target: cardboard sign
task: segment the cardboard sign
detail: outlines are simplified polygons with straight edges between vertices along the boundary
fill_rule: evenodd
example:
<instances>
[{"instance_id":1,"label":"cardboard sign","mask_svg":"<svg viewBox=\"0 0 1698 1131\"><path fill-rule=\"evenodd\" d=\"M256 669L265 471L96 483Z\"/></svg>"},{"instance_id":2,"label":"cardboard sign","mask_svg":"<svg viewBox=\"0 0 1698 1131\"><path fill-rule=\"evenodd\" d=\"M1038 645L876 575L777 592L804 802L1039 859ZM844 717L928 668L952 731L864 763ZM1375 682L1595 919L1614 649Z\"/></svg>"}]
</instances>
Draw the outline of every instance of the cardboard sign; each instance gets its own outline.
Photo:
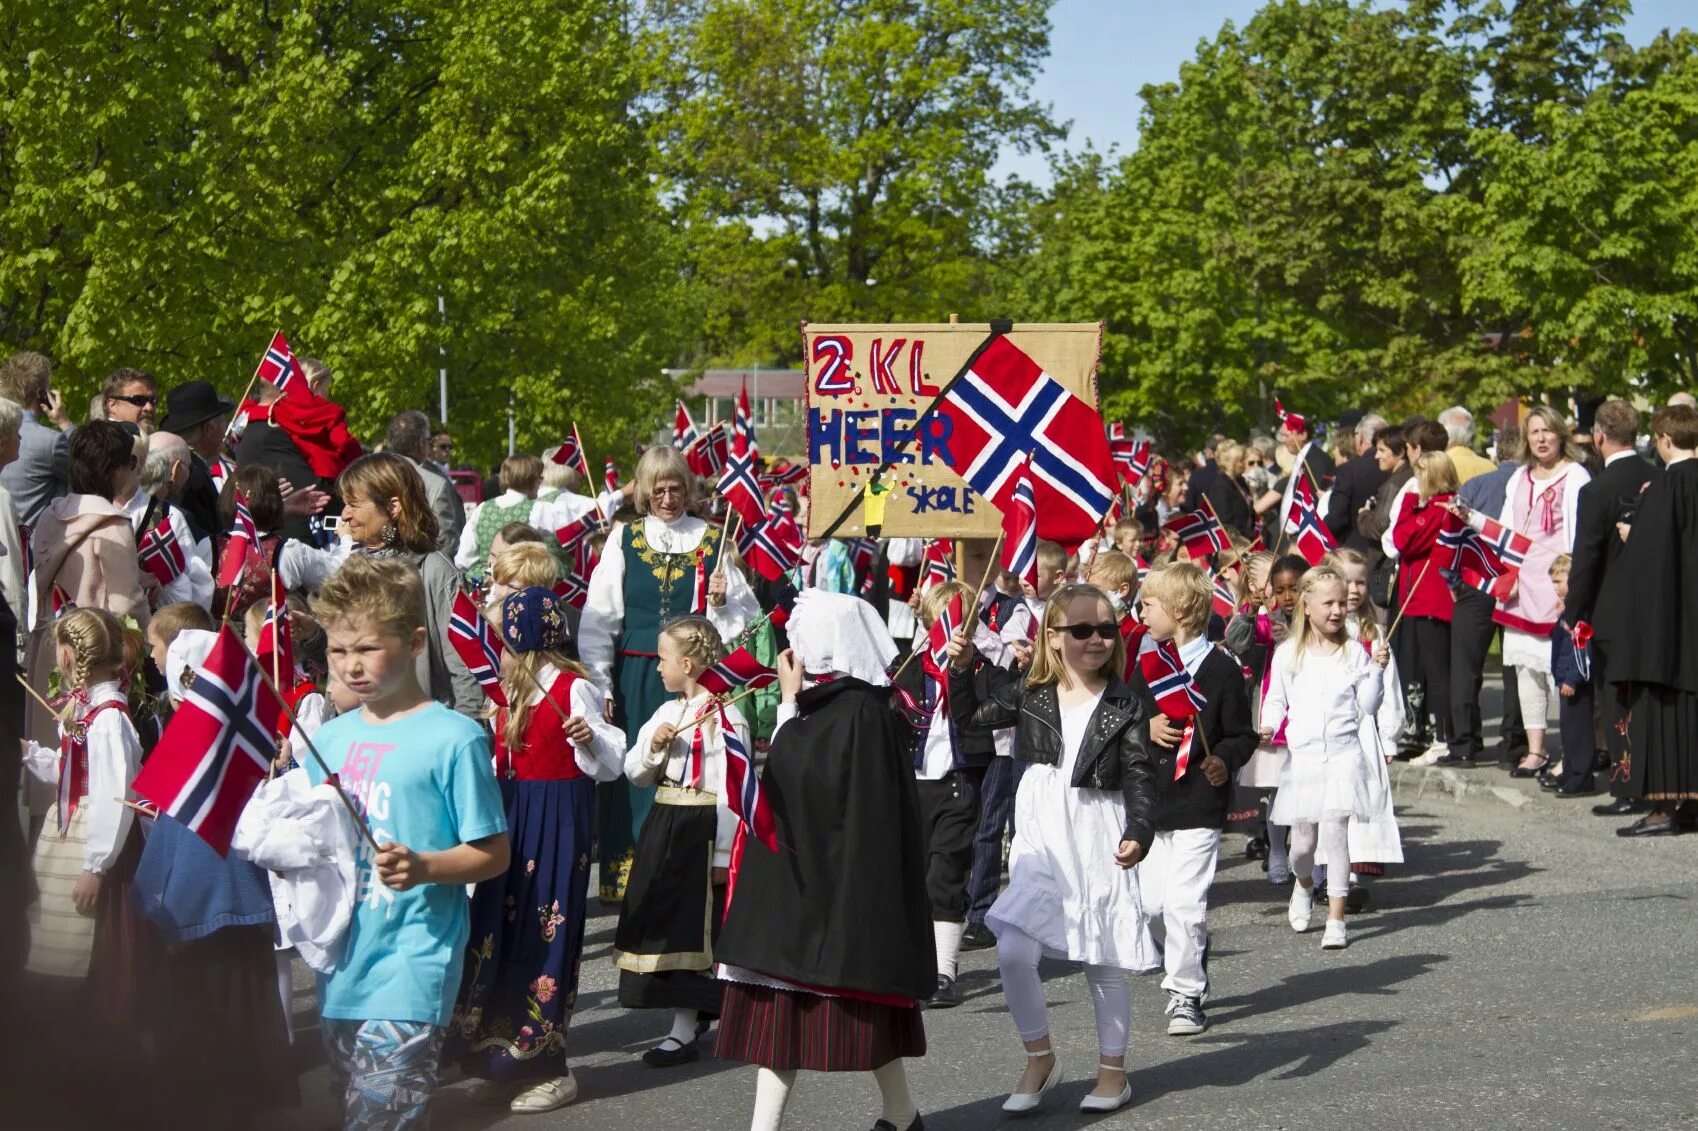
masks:
<instances>
[{"instance_id":1,"label":"cardboard sign","mask_svg":"<svg viewBox=\"0 0 1698 1131\"><path fill-rule=\"evenodd\" d=\"M949 420L933 416L920 423L945 387L992 330L988 324L933 324L835 325L803 323L808 459L810 467L809 537L819 537L867 485L874 471L890 463L880 482L890 488L873 501L873 519L883 537L994 538L1001 529L1002 515L993 503L974 492L948 465ZM1006 336L1061 384L1095 408L1098 404L1096 377L1102 330L1100 322L1075 324L1016 324ZM834 535L855 538L867 533L866 498Z\"/></svg>"}]
</instances>

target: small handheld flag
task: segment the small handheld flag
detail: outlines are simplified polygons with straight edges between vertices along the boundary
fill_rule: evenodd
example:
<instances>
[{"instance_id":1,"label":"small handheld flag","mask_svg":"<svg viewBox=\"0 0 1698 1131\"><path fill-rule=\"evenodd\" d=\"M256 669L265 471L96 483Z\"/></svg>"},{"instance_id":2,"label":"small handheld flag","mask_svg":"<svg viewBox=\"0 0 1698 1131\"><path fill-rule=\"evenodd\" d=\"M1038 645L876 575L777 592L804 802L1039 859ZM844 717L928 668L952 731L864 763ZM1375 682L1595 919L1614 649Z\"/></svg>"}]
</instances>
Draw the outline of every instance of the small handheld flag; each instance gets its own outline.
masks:
<instances>
[{"instance_id":1,"label":"small handheld flag","mask_svg":"<svg viewBox=\"0 0 1698 1131\"><path fill-rule=\"evenodd\" d=\"M183 548L176 537L168 515L155 526L143 534L138 544L138 562L163 585L169 585L187 571L187 559Z\"/></svg>"},{"instance_id":2,"label":"small handheld flag","mask_svg":"<svg viewBox=\"0 0 1698 1131\"><path fill-rule=\"evenodd\" d=\"M504 647L492 627L479 612L469 596L462 591L456 594L448 627L449 641L489 698L499 706L505 707L509 704L500 680L500 663Z\"/></svg>"},{"instance_id":3,"label":"small handheld flag","mask_svg":"<svg viewBox=\"0 0 1698 1131\"><path fill-rule=\"evenodd\" d=\"M227 589L240 579L248 554L259 545L259 538L245 494L238 488L234 492L235 508L231 529L220 556L218 586Z\"/></svg>"},{"instance_id":4,"label":"small handheld flag","mask_svg":"<svg viewBox=\"0 0 1698 1131\"><path fill-rule=\"evenodd\" d=\"M712 695L730 695L746 687L757 689L769 686L778 680L776 671L763 665L744 647L740 647L712 666L704 670L697 678L698 684Z\"/></svg>"}]
</instances>

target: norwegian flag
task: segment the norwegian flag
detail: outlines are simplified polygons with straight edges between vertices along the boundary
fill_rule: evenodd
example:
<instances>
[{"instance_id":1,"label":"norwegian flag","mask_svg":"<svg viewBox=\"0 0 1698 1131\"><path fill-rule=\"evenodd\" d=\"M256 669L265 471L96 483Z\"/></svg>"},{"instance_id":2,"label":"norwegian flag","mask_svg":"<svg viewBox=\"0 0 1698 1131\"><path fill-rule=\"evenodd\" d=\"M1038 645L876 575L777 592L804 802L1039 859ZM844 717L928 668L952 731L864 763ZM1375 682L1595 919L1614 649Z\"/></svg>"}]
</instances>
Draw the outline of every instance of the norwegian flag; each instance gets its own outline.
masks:
<instances>
[{"instance_id":1,"label":"norwegian flag","mask_svg":"<svg viewBox=\"0 0 1698 1131\"><path fill-rule=\"evenodd\" d=\"M575 431L550 453L549 461L554 464L578 469L588 481L588 470L584 455Z\"/></svg>"},{"instance_id":2,"label":"norwegian flag","mask_svg":"<svg viewBox=\"0 0 1698 1131\"><path fill-rule=\"evenodd\" d=\"M782 485L795 485L805 482L809 476L809 469L807 465L786 462L770 468L759 476L762 485L769 488Z\"/></svg>"},{"instance_id":3,"label":"norwegian flag","mask_svg":"<svg viewBox=\"0 0 1698 1131\"><path fill-rule=\"evenodd\" d=\"M1212 580L1212 612L1224 619L1232 617L1236 610L1236 597L1223 576L1217 575Z\"/></svg>"},{"instance_id":4,"label":"norwegian flag","mask_svg":"<svg viewBox=\"0 0 1698 1131\"><path fill-rule=\"evenodd\" d=\"M1029 462L1021 471L1011 498L1011 507L1003 513L1004 546L1002 568L1035 588L1038 580L1037 560L1038 524L1034 489Z\"/></svg>"},{"instance_id":5,"label":"norwegian flag","mask_svg":"<svg viewBox=\"0 0 1698 1131\"><path fill-rule=\"evenodd\" d=\"M17 527L23 562L22 574L26 578L35 570L32 540L33 532L30 525L19 522Z\"/></svg>"},{"instance_id":6,"label":"norwegian flag","mask_svg":"<svg viewBox=\"0 0 1698 1131\"><path fill-rule=\"evenodd\" d=\"M754 471L754 455L746 453L731 455L715 488L746 526L757 525L765 521L766 513L764 498Z\"/></svg>"},{"instance_id":7,"label":"norwegian flag","mask_svg":"<svg viewBox=\"0 0 1698 1131\"><path fill-rule=\"evenodd\" d=\"M307 389L307 382L299 363L294 355L284 334L278 330L269 344L256 371L256 376L271 383L284 393Z\"/></svg>"},{"instance_id":8,"label":"norwegian flag","mask_svg":"<svg viewBox=\"0 0 1698 1131\"><path fill-rule=\"evenodd\" d=\"M556 597L566 602L573 607L582 610L587 602L588 587L584 579L575 572L568 571L566 575L553 586L553 591Z\"/></svg>"},{"instance_id":9,"label":"norwegian flag","mask_svg":"<svg viewBox=\"0 0 1698 1131\"><path fill-rule=\"evenodd\" d=\"M1230 541L1209 500L1204 496L1198 509L1177 514L1163 525L1163 529L1175 533L1181 540L1189 556L1196 558L1223 551L1230 547Z\"/></svg>"},{"instance_id":10,"label":"norwegian flag","mask_svg":"<svg viewBox=\"0 0 1698 1131\"><path fill-rule=\"evenodd\" d=\"M1519 568L1508 564L1500 557L1495 545L1482 538L1480 533L1467 524L1459 523L1441 531L1433 560L1440 564L1441 571L1454 575L1463 583L1502 601L1507 599L1518 578ZM1493 523L1501 533L1507 533L1499 524ZM1519 551L1524 557L1525 547ZM1523 539L1530 548L1530 541ZM1512 553L1517 548L1511 545ZM1510 542L1517 536L1511 535Z\"/></svg>"},{"instance_id":11,"label":"norwegian flag","mask_svg":"<svg viewBox=\"0 0 1698 1131\"><path fill-rule=\"evenodd\" d=\"M701 477L717 476L725 467L730 457L728 438L724 427L721 423L685 447L683 454L687 465L692 473Z\"/></svg>"},{"instance_id":12,"label":"norwegian flag","mask_svg":"<svg viewBox=\"0 0 1698 1131\"><path fill-rule=\"evenodd\" d=\"M459 591L455 598L448 629L449 641L491 701L502 707L510 705L500 681L500 663L504 648L493 628L481 615L468 594Z\"/></svg>"},{"instance_id":13,"label":"norwegian flag","mask_svg":"<svg viewBox=\"0 0 1698 1131\"><path fill-rule=\"evenodd\" d=\"M872 538L848 539L847 546L852 568L860 580L859 591L862 596L869 596L876 587L878 576L876 569L878 554L878 541Z\"/></svg>"},{"instance_id":14,"label":"norwegian flag","mask_svg":"<svg viewBox=\"0 0 1698 1131\"><path fill-rule=\"evenodd\" d=\"M959 380L953 383L934 410L948 418L952 427L948 449L951 467L979 493L1005 511L1009 508L1020 467L1030 459L1039 518L1039 536L1072 548L1092 536L1113 498L1117 474L1100 417L1093 408L1041 369L1036 362L1003 336L993 339Z\"/></svg>"},{"instance_id":15,"label":"norwegian flag","mask_svg":"<svg viewBox=\"0 0 1698 1131\"><path fill-rule=\"evenodd\" d=\"M704 670L697 678L699 685L714 695L728 695L745 687L756 689L767 687L777 681L776 671L763 665L744 647L740 647L712 666Z\"/></svg>"},{"instance_id":16,"label":"norwegian flag","mask_svg":"<svg viewBox=\"0 0 1698 1131\"><path fill-rule=\"evenodd\" d=\"M259 545L259 539L245 495L238 487L234 493L235 509L230 532L220 557L217 583L219 587L228 589L240 578L248 553Z\"/></svg>"},{"instance_id":17,"label":"norwegian flag","mask_svg":"<svg viewBox=\"0 0 1698 1131\"><path fill-rule=\"evenodd\" d=\"M1493 519L1482 516L1482 526L1479 532L1481 542L1492 551L1503 565L1518 570L1524 564L1525 556L1532 548L1532 541L1524 535L1510 530Z\"/></svg>"},{"instance_id":18,"label":"norwegian flag","mask_svg":"<svg viewBox=\"0 0 1698 1131\"><path fill-rule=\"evenodd\" d=\"M1336 542L1331 532L1320 519L1317 512L1317 500L1308 476L1298 477L1294 485L1292 504L1285 523L1285 531L1292 535L1294 547L1311 566L1318 565L1330 550L1336 547Z\"/></svg>"},{"instance_id":19,"label":"norwegian flag","mask_svg":"<svg viewBox=\"0 0 1698 1131\"><path fill-rule=\"evenodd\" d=\"M587 575L591 566L591 550L589 538L609 528L612 520L591 510L570 523L555 530L554 534L563 551L574 555L578 571Z\"/></svg>"},{"instance_id":20,"label":"norwegian flag","mask_svg":"<svg viewBox=\"0 0 1698 1131\"><path fill-rule=\"evenodd\" d=\"M787 513L776 512L757 526L743 526L738 532L737 538L739 554L748 565L770 581L776 581L800 562L805 539L793 517Z\"/></svg>"},{"instance_id":21,"label":"norwegian flag","mask_svg":"<svg viewBox=\"0 0 1698 1131\"><path fill-rule=\"evenodd\" d=\"M235 472L235 461L230 457L222 454L208 466L208 473L215 487L221 491L224 481Z\"/></svg>"},{"instance_id":22,"label":"norwegian flag","mask_svg":"<svg viewBox=\"0 0 1698 1131\"><path fill-rule=\"evenodd\" d=\"M950 539L938 539L927 542L922 555L920 584L922 588L929 588L933 585L955 580L956 572L953 557L953 545Z\"/></svg>"},{"instance_id":23,"label":"norwegian flag","mask_svg":"<svg viewBox=\"0 0 1698 1131\"><path fill-rule=\"evenodd\" d=\"M1294 432L1307 432L1308 428L1306 418L1299 414L1286 410L1276 394L1274 401L1277 418L1282 427Z\"/></svg>"},{"instance_id":24,"label":"norwegian flag","mask_svg":"<svg viewBox=\"0 0 1698 1131\"><path fill-rule=\"evenodd\" d=\"M206 662L194 672L194 678L132 786L135 792L198 834L221 855L227 854L235 825L260 781L265 777L276 754L282 706L231 626L225 623Z\"/></svg>"},{"instance_id":25,"label":"norwegian flag","mask_svg":"<svg viewBox=\"0 0 1698 1131\"><path fill-rule=\"evenodd\" d=\"M291 623L289 617L286 592L279 573L273 571L271 579L270 600L260 632L255 652L263 668L273 674L273 679L280 687L293 685L295 671Z\"/></svg>"},{"instance_id":26,"label":"norwegian flag","mask_svg":"<svg viewBox=\"0 0 1698 1131\"><path fill-rule=\"evenodd\" d=\"M759 448L746 384L740 388L734 412L734 451L740 455L747 455L758 462L759 456Z\"/></svg>"},{"instance_id":27,"label":"norwegian flag","mask_svg":"<svg viewBox=\"0 0 1698 1131\"><path fill-rule=\"evenodd\" d=\"M168 585L186 572L187 560L185 551L177 539L168 515L156 525L143 534L138 544L138 563L164 585Z\"/></svg>"},{"instance_id":28,"label":"norwegian flag","mask_svg":"<svg viewBox=\"0 0 1698 1131\"><path fill-rule=\"evenodd\" d=\"M929 628L926 643L926 651L921 660L923 668L935 678L946 684L947 680L945 673L949 662L948 647L952 634L964 623L965 617L963 594L958 592Z\"/></svg>"},{"instance_id":29,"label":"norwegian flag","mask_svg":"<svg viewBox=\"0 0 1698 1131\"><path fill-rule=\"evenodd\" d=\"M771 851L778 852L775 818L765 796L750 753L739 736L725 708L720 708L720 722L726 757L725 770L727 807L736 815L747 833L754 836Z\"/></svg>"},{"instance_id":30,"label":"norwegian flag","mask_svg":"<svg viewBox=\"0 0 1698 1131\"><path fill-rule=\"evenodd\" d=\"M696 426L683 402L679 400L676 404L672 443L674 447L682 451L687 449L698 437Z\"/></svg>"},{"instance_id":31,"label":"norwegian flag","mask_svg":"<svg viewBox=\"0 0 1698 1131\"><path fill-rule=\"evenodd\" d=\"M610 494L616 492L619 486L618 472L613 458L609 456L604 459L604 490Z\"/></svg>"}]
</instances>

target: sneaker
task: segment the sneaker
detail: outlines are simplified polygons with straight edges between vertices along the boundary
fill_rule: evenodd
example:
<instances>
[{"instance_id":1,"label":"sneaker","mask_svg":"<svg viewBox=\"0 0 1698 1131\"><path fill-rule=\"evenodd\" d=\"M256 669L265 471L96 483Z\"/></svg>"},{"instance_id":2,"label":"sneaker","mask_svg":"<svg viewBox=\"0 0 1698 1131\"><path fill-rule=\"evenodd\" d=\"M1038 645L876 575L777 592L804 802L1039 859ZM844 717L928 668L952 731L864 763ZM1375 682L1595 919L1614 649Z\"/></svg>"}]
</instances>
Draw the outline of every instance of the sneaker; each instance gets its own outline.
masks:
<instances>
[{"instance_id":1,"label":"sneaker","mask_svg":"<svg viewBox=\"0 0 1698 1131\"><path fill-rule=\"evenodd\" d=\"M1322 943L1322 949L1343 949L1347 947L1348 941L1347 927L1343 920L1328 920L1325 925Z\"/></svg>"},{"instance_id":2,"label":"sneaker","mask_svg":"<svg viewBox=\"0 0 1698 1131\"><path fill-rule=\"evenodd\" d=\"M1179 1036L1188 1036L1200 1034L1206 1030L1207 1022L1200 999L1179 994L1173 992L1167 1012L1170 1019L1166 1030L1168 1035Z\"/></svg>"},{"instance_id":3,"label":"sneaker","mask_svg":"<svg viewBox=\"0 0 1698 1131\"><path fill-rule=\"evenodd\" d=\"M1410 760L1411 765L1428 766L1433 765L1448 754L1448 745L1441 743L1434 743L1423 752Z\"/></svg>"},{"instance_id":4,"label":"sneaker","mask_svg":"<svg viewBox=\"0 0 1698 1131\"><path fill-rule=\"evenodd\" d=\"M960 1004L961 999L955 987L955 979L940 973L934 993L926 1002L926 1009L943 1009L952 1008Z\"/></svg>"},{"instance_id":5,"label":"sneaker","mask_svg":"<svg viewBox=\"0 0 1698 1131\"><path fill-rule=\"evenodd\" d=\"M1288 910L1288 921L1295 932L1304 933L1309 929L1313 905L1313 893L1299 884L1294 884Z\"/></svg>"}]
</instances>

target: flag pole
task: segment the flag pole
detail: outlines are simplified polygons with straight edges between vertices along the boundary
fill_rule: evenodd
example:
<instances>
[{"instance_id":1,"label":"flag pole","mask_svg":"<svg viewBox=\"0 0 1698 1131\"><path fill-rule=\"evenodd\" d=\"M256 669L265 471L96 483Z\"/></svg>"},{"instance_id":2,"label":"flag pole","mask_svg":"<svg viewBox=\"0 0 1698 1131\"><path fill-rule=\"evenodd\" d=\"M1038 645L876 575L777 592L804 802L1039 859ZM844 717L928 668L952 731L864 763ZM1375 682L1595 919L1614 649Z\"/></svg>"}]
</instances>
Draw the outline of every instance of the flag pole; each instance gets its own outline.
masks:
<instances>
[{"instance_id":1,"label":"flag pole","mask_svg":"<svg viewBox=\"0 0 1698 1131\"><path fill-rule=\"evenodd\" d=\"M750 686L722 703L716 703L711 700L698 715L680 729L675 732L675 738L693 729L697 726L711 719L723 708L732 706L755 693L760 689Z\"/></svg>"},{"instance_id":2,"label":"flag pole","mask_svg":"<svg viewBox=\"0 0 1698 1131\"><path fill-rule=\"evenodd\" d=\"M238 401L236 409L227 423L220 446L227 440L241 406L247 399L258 379L260 370L264 364L265 358L262 354L262 359L247 384L241 397ZM281 332L280 328L274 334L274 340L277 333Z\"/></svg>"},{"instance_id":3,"label":"flag pole","mask_svg":"<svg viewBox=\"0 0 1698 1131\"><path fill-rule=\"evenodd\" d=\"M589 469L586 449L583 444L577 424L574 419L572 426L573 435L576 442L579 456L580 466L584 481L583 486L585 491L594 502L598 518L604 519L608 518L599 501L599 494L595 492L592 478Z\"/></svg>"},{"instance_id":4,"label":"flag pole","mask_svg":"<svg viewBox=\"0 0 1698 1131\"><path fill-rule=\"evenodd\" d=\"M279 626L277 618L280 611L273 606L272 613L272 676L274 688L280 682L279 667L281 650L279 646ZM271 585L269 592L274 598L276 592L277 576L274 562L270 570ZM267 775L267 781L273 780L276 770L276 757L274 756ZM287 616L286 603L282 615Z\"/></svg>"},{"instance_id":5,"label":"flag pole","mask_svg":"<svg viewBox=\"0 0 1698 1131\"><path fill-rule=\"evenodd\" d=\"M366 821L342 786L337 775L331 771L309 736L301 726L294 710L283 696L256 656L239 635L232 631L232 637L236 639L267 687L277 699L281 708L290 720L295 731L300 734L310 754L349 812L364 838L375 851L381 851L381 847L375 839Z\"/></svg>"},{"instance_id":6,"label":"flag pole","mask_svg":"<svg viewBox=\"0 0 1698 1131\"><path fill-rule=\"evenodd\" d=\"M22 672L16 672L15 676L18 681L33 698L47 711L57 724L63 724L67 716L62 716L59 710L53 707L27 680Z\"/></svg>"},{"instance_id":7,"label":"flag pole","mask_svg":"<svg viewBox=\"0 0 1698 1131\"><path fill-rule=\"evenodd\" d=\"M1432 559L1429 555L1417 577L1417 581L1401 604L1397 613L1386 633L1387 642L1389 648L1390 639L1396 628L1400 622L1432 563Z\"/></svg>"}]
</instances>

